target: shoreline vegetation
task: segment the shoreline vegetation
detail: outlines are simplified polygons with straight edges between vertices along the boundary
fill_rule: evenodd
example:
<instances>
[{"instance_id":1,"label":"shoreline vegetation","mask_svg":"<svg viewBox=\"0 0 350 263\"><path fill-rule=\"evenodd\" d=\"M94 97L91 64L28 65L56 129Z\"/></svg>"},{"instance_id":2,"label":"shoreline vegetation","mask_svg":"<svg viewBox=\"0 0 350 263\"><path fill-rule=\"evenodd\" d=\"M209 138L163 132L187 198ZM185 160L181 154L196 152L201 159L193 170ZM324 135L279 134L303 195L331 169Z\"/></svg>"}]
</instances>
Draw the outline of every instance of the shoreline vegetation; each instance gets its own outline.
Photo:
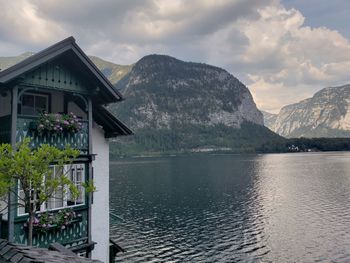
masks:
<instances>
[{"instance_id":1,"label":"shoreline vegetation","mask_svg":"<svg viewBox=\"0 0 350 263\"><path fill-rule=\"evenodd\" d=\"M122 158L129 158L156 157L186 155L211 154L252 154L275 153L311 152L345 151L350 151L350 138L292 138L288 139L280 137L280 139L266 142L254 145L247 145L240 147L233 148L229 147L219 147L207 146L194 148L173 150L169 149L164 150L148 149L141 149L142 147L137 151L127 143L113 142L110 152L110 156L111 160Z\"/></svg>"}]
</instances>

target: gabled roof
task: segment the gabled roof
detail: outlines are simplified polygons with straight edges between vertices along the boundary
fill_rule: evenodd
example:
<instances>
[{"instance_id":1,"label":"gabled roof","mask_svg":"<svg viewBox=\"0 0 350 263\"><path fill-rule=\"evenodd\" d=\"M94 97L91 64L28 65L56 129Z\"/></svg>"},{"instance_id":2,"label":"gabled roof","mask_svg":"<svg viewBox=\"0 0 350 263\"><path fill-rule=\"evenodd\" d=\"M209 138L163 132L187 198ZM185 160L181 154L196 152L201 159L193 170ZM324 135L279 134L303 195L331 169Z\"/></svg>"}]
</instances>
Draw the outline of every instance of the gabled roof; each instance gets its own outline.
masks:
<instances>
[{"instance_id":1,"label":"gabled roof","mask_svg":"<svg viewBox=\"0 0 350 263\"><path fill-rule=\"evenodd\" d=\"M19 263L102 263L101 261L95 260L79 257L77 255L67 254L61 252L55 251L51 251L47 249L41 248L18 245L11 243L4 239L0 239L0 262Z\"/></svg>"},{"instance_id":2,"label":"gabled roof","mask_svg":"<svg viewBox=\"0 0 350 263\"><path fill-rule=\"evenodd\" d=\"M116 102L123 99L121 94L117 91L113 85L95 65L76 43L74 37L69 37L47 48L40 52L35 54L24 60L0 72L0 84L5 84L11 81L25 73L36 68L42 64L52 60L64 54L71 52L78 59L80 64L85 70L89 71L89 74L94 77L99 88L103 89L107 92L108 96L105 96L103 103L107 103ZM71 56L68 57L72 58Z\"/></svg>"}]
</instances>

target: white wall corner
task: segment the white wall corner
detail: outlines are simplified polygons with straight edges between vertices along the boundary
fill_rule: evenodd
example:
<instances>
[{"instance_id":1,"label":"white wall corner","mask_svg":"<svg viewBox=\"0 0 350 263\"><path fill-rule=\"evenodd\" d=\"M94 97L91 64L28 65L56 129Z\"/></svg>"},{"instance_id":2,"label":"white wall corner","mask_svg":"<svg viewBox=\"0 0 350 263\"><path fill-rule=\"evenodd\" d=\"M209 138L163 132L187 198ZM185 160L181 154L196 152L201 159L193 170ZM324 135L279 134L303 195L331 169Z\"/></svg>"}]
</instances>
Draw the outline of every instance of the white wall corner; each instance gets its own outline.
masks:
<instances>
[{"instance_id":1,"label":"white wall corner","mask_svg":"<svg viewBox=\"0 0 350 263\"><path fill-rule=\"evenodd\" d=\"M93 153L97 155L92 164L94 171L94 183L96 187L96 192L94 192L93 205L92 203L91 229L92 241L97 242L93 251L92 252L92 258L97 259L103 262L109 262L109 145L108 140L105 139L103 129L94 123L92 133L92 139Z\"/></svg>"}]
</instances>

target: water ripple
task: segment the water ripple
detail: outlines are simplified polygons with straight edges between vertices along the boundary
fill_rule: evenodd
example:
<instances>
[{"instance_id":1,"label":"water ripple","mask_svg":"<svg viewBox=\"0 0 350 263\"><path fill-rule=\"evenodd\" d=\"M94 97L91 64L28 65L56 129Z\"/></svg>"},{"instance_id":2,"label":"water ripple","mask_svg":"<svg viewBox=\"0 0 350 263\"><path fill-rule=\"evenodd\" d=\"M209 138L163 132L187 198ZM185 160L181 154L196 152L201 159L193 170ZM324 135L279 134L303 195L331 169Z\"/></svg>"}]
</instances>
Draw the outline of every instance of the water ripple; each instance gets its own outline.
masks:
<instances>
[{"instance_id":1,"label":"water ripple","mask_svg":"<svg viewBox=\"0 0 350 263\"><path fill-rule=\"evenodd\" d=\"M121 262L350 262L350 177L347 173L350 169L350 153L323 153L321 154L298 154L239 156L206 156L167 158L162 159L128 160L111 164L111 171L115 171L115 175L111 176L111 211L122 216L125 220L111 225L111 236L128 251L116 259Z\"/></svg>"}]
</instances>

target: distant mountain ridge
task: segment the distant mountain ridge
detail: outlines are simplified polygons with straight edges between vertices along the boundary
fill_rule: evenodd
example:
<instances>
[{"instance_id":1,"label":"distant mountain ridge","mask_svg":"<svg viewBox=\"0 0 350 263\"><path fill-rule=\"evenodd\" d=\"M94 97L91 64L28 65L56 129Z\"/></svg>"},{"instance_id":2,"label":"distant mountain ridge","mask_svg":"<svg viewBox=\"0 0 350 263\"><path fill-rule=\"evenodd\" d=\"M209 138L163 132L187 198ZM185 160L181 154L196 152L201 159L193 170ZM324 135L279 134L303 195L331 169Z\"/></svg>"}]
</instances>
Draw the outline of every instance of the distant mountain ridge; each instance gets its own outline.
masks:
<instances>
[{"instance_id":1,"label":"distant mountain ridge","mask_svg":"<svg viewBox=\"0 0 350 263\"><path fill-rule=\"evenodd\" d=\"M325 88L315 93L313 97L300 101L300 102L283 107L277 116L275 116L275 121L271 123L271 116L265 115L265 125L282 136L290 138L293 137L350 137L350 84L338 87L331 87Z\"/></svg>"},{"instance_id":2,"label":"distant mountain ridge","mask_svg":"<svg viewBox=\"0 0 350 263\"><path fill-rule=\"evenodd\" d=\"M134 65L121 65L106 61L98 57L94 56L89 56L89 57L93 62L111 82L112 84L116 85L119 80L121 79L130 72L133 66Z\"/></svg>"},{"instance_id":3,"label":"distant mountain ridge","mask_svg":"<svg viewBox=\"0 0 350 263\"><path fill-rule=\"evenodd\" d=\"M264 126L265 126L271 129L272 131L273 127L273 126L277 118L277 114L270 113L265 111L261 111L263 115L264 121Z\"/></svg>"},{"instance_id":4,"label":"distant mountain ridge","mask_svg":"<svg viewBox=\"0 0 350 263\"><path fill-rule=\"evenodd\" d=\"M2 57L0 57L0 70L3 70L25 59L34 54L33 52L26 52L18 56Z\"/></svg>"},{"instance_id":5,"label":"distant mountain ridge","mask_svg":"<svg viewBox=\"0 0 350 263\"><path fill-rule=\"evenodd\" d=\"M258 110L248 89L236 78L223 69L201 63L185 62L169 56L161 55L148 55L139 60L125 77L118 82L117 88L122 91L126 100L109 108L135 132L135 136L130 138L133 151L199 151L211 149L229 149L235 151L247 150L252 152L255 146L262 142L281 138L263 126L263 114ZM125 146L122 142L115 149Z\"/></svg>"},{"instance_id":6,"label":"distant mountain ridge","mask_svg":"<svg viewBox=\"0 0 350 263\"><path fill-rule=\"evenodd\" d=\"M150 55L144 57L136 63L129 75L117 86L129 100L123 104L117 105L116 112L122 118L129 118L128 123L135 129L151 126L158 128L170 128L173 122L180 124L201 124L209 126L221 124L231 127L239 128L243 120L263 126L263 115L257 108L249 91L240 81L224 70L213 66L199 63L185 62L165 55Z\"/></svg>"}]
</instances>

